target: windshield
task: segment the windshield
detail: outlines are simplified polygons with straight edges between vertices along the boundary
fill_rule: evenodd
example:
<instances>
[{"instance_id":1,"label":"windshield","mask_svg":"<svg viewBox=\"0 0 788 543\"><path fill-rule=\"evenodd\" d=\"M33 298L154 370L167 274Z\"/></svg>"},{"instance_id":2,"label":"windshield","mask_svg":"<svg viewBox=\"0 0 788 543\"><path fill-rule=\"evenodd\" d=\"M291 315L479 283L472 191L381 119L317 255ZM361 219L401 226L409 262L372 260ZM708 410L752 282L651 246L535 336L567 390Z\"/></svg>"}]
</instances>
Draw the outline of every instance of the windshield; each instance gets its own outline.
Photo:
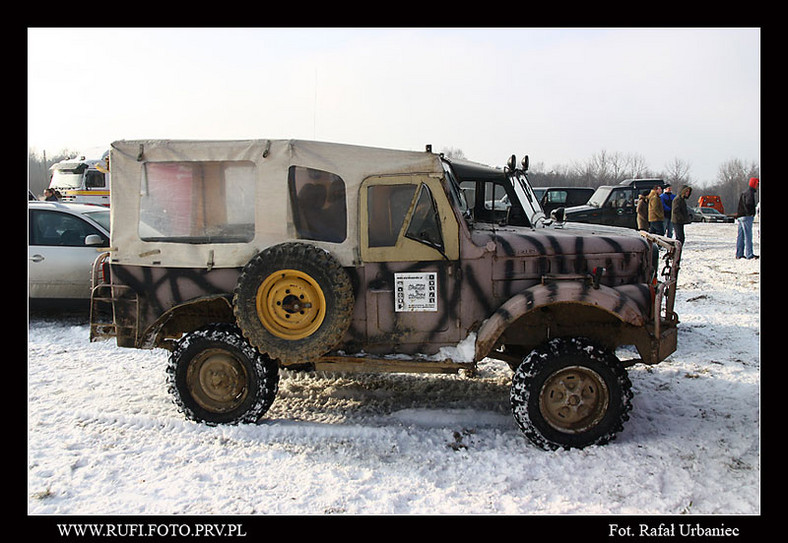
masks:
<instances>
[{"instance_id":1,"label":"windshield","mask_svg":"<svg viewBox=\"0 0 788 543\"><path fill-rule=\"evenodd\" d=\"M609 194L612 189L611 187L601 187L597 189L588 201L586 205L594 207L600 207L604 204L607 199Z\"/></svg>"},{"instance_id":2,"label":"windshield","mask_svg":"<svg viewBox=\"0 0 788 543\"><path fill-rule=\"evenodd\" d=\"M83 176L82 173L76 173L72 171L64 170L57 170L53 172L50 184L50 188L80 188L82 183Z\"/></svg>"},{"instance_id":3,"label":"windshield","mask_svg":"<svg viewBox=\"0 0 788 543\"><path fill-rule=\"evenodd\" d=\"M110 231L110 210L97 210L99 211L85 213L85 215L94 221L99 224L108 232Z\"/></svg>"}]
</instances>

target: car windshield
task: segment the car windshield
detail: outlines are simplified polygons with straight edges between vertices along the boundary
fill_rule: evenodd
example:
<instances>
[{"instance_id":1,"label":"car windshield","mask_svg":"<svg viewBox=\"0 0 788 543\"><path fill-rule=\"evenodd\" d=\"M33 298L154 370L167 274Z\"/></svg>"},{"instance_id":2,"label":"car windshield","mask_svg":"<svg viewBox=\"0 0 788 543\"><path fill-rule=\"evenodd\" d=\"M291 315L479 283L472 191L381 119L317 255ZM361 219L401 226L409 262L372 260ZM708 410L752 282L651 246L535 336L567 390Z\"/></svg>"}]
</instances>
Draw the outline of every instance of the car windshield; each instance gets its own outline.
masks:
<instances>
[{"instance_id":1,"label":"car windshield","mask_svg":"<svg viewBox=\"0 0 788 543\"><path fill-rule=\"evenodd\" d=\"M54 170L50 184L50 188L77 188L81 187L83 177L82 173L69 170Z\"/></svg>"},{"instance_id":2,"label":"car windshield","mask_svg":"<svg viewBox=\"0 0 788 543\"><path fill-rule=\"evenodd\" d=\"M100 225L108 232L110 231L110 210L98 209L100 210L88 212L83 214L88 217Z\"/></svg>"},{"instance_id":3,"label":"car windshield","mask_svg":"<svg viewBox=\"0 0 788 543\"><path fill-rule=\"evenodd\" d=\"M606 201L613 187L601 187L595 191L595 192L588 201L586 205L594 207L601 207Z\"/></svg>"},{"instance_id":4,"label":"car windshield","mask_svg":"<svg viewBox=\"0 0 788 543\"><path fill-rule=\"evenodd\" d=\"M703 213L712 214L720 214L719 211L713 208L703 208L702 211Z\"/></svg>"}]
</instances>

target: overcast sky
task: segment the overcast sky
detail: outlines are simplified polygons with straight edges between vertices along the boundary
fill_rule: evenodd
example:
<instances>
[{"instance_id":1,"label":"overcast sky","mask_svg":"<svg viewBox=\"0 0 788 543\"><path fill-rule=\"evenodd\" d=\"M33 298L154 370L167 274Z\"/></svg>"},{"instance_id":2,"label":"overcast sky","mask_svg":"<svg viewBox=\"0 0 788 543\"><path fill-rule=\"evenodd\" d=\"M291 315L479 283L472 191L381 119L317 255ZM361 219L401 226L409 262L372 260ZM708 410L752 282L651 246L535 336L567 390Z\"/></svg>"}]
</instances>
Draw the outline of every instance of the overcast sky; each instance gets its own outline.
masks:
<instances>
[{"instance_id":1,"label":"overcast sky","mask_svg":"<svg viewBox=\"0 0 788 543\"><path fill-rule=\"evenodd\" d=\"M732 159L760 163L760 28L501 28L265 29L29 28L28 33L28 147L40 153L108 146L113 140L154 138L185 139L299 138L415 150L457 148L469 159L501 166L509 155L527 155L546 169L584 162L598 152L642 155L651 170L662 170L676 158L688 162L693 182L703 184L714 180L720 165Z\"/></svg>"}]
</instances>

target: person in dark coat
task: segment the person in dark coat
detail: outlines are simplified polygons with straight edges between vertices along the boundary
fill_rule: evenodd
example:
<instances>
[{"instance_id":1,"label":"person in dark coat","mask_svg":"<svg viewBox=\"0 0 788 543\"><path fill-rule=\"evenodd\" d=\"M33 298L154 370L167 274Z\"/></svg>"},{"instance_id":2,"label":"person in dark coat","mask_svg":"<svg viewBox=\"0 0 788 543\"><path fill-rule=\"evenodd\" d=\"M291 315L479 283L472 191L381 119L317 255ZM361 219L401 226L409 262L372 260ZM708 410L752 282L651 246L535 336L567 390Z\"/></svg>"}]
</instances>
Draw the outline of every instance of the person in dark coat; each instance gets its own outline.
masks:
<instances>
[{"instance_id":1,"label":"person in dark coat","mask_svg":"<svg viewBox=\"0 0 788 543\"><path fill-rule=\"evenodd\" d=\"M676 197L672 201L671 221L675 232L675 238L684 245L685 237L684 225L691 222L687 201L691 197L692 189L690 186L683 186Z\"/></svg>"},{"instance_id":2,"label":"person in dark coat","mask_svg":"<svg viewBox=\"0 0 788 543\"><path fill-rule=\"evenodd\" d=\"M753 254L752 235L752 229L754 218L756 211L757 197L756 192L759 185L759 179L754 177L749 180L748 188L741 193L737 209L736 220L738 226L736 250L736 258L756 259L759 257Z\"/></svg>"},{"instance_id":3,"label":"person in dark coat","mask_svg":"<svg viewBox=\"0 0 788 543\"><path fill-rule=\"evenodd\" d=\"M647 197L648 203L648 210L649 232L656 235L664 236L664 208L660 197L662 193L662 187L659 185L655 185Z\"/></svg>"},{"instance_id":4,"label":"person in dark coat","mask_svg":"<svg viewBox=\"0 0 788 543\"><path fill-rule=\"evenodd\" d=\"M644 190L638 197L636 209L637 217L637 230L648 231L649 227L648 214L648 202L647 197L649 193L649 190Z\"/></svg>"}]
</instances>

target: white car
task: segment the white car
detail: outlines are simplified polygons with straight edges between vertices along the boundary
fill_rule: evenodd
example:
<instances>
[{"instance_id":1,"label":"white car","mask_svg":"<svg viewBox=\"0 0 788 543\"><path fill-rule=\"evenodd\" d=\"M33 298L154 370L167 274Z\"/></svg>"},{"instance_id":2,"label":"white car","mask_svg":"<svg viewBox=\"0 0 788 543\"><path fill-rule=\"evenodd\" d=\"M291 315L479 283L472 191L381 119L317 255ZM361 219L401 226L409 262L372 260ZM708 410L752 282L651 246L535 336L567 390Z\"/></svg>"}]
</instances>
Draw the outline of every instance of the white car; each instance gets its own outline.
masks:
<instances>
[{"instance_id":1,"label":"white car","mask_svg":"<svg viewBox=\"0 0 788 543\"><path fill-rule=\"evenodd\" d=\"M91 287L91 268L101 249L109 247L109 209L101 206L39 201L29 201L28 294L30 299L49 300L89 300Z\"/></svg>"}]
</instances>

